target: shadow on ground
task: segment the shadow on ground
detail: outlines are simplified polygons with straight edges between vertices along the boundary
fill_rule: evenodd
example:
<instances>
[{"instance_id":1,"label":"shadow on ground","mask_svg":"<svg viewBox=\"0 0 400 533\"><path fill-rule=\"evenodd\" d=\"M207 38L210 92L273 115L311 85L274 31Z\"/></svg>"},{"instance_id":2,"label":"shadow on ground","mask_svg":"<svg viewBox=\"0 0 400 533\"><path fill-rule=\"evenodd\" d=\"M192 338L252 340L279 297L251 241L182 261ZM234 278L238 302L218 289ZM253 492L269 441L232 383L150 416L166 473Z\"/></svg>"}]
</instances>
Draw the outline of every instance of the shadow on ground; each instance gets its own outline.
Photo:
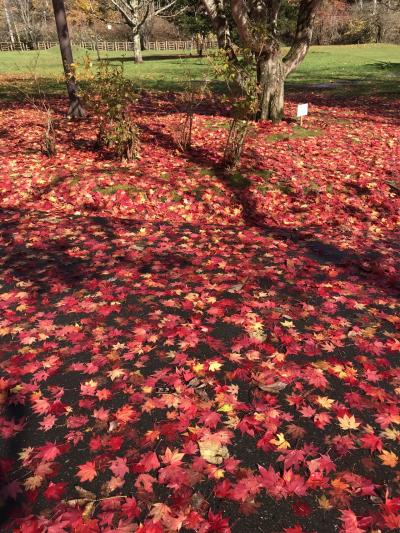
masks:
<instances>
[{"instance_id":1,"label":"shadow on ground","mask_svg":"<svg viewBox=\"0 0 400 533\"><path fill-rule=\"evenodd\" d=\"M70 501L78 499L76 485L82 485L98 498L112 499L114 518L132 522L124 506L128 486L134 487L141 520L147 520L149 507L161 501L175 510L191 501L202 501L198 513L223 513L231 522L234 533L249 527L254 531L265 531L266 524L273 522L272 532L300 523L311 530L332 531L338 518L335 509L327 513L316 507L313 487L304 499L292 494L285 500L260 495L260 487L243 502L226 489L245 479L251 483L260 465L284 472L277 458L281 453L268 444L276 430L290 435L290 424L296 424L297 437L290 437L296 450L308 445L310 458L328 454L336 464L327 477L346 471L347 484L375 483L377 487L395 487L394 475L378 466L370 470L371 450L350 447L346 452L336 423L326 424L305 419L300 410L307 405L317 407L316 390L357 415L357 420L371 425L395 404L396 365L390 348L395 326L395 290L389 281L360 271L358 254L348 254L307 235L270 226L246 217L247 227L184 224L146 223L109 217L50 216L42 211L2 210L0 214L0 307L2 312L0 366L4 391L1 431L2 498L8 503L3 510L3 531L7 531L14 519L32 527L39 516L47 526L72 517ZM195 439L188 438L188 428L199 425L211 432L233 430L228 446L231 457L242 466L231 464L225 486L203 469ZM170 491L154 466L154 492L143 491L137 483L143 452L152 450L161 458L168 448L185 449L185 459L179 469L182 487ZM358 513L367 513L371 507L370 497L354 490L343 495ZM283 380L283 390L275 395L257 389L254 376ZM220 361L221 369L210 373L202 386L202 371L194 381L193 364L207 365L209 360ZM222 393L234 407L237 418L233 428L219 410ZM257 411L267 414L272 407L279 410L279 421L273 417L267 423L277 425L273 433L251 414ZM125 458L130 468L117 483L108 466L117 458ZM93 481L80 481L76 473L88 460L97 466ZM103 521L111 510L102 502L90 514L95 523ZM246 190L234 193L245 209L252 207ZM76 505L73 515L78 524L88 502ZM358 333L369 327L369 338ZM157 440L145 441L156 432ZM339 269L332 277L331 265ZM207 419L214 412L215 424ZM374 376L371 382L360 377Z\"/></svg>"}]
</instances>

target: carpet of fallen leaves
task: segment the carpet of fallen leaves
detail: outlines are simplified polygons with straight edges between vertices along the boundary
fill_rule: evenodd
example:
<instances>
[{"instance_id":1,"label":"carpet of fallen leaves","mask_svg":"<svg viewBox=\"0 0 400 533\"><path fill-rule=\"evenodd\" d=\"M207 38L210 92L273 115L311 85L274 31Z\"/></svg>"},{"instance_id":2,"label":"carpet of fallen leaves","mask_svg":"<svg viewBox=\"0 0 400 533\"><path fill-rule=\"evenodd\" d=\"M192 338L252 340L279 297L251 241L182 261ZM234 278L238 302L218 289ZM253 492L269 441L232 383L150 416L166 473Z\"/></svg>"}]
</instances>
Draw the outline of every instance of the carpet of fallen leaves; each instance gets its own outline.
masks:
<instances>
[{"instance_id":1,"label":"carpet of fallen leaves","mask_svg":"<svg viewBox=\"0 0 400 533\"><path fill-rule=\"evenodd\" d=\"M40 152L45 115L36 108L14 104L2 107L0 123L0 410L0 469L1 531L32 533L154 533L188 531L224 533L245 531L282 533L400 531L400 331L398 254L399 250L399 102L374 99L358 101L311 95L311 114L302 130L291 122L253 125L239 174L228 177L218 169L229 120L217 103L195 115L193 150L183 155L174 146L184 116L174 95L159 97L145 93L132 111L141 127L141 159L125 165L93 150L96 126L90 121L76 124L62 118L65 102L52 102L58 114L58 156L48 159ZM295 98L288 105L288 115L294 114Z\"/></svg>"}]
</instances>

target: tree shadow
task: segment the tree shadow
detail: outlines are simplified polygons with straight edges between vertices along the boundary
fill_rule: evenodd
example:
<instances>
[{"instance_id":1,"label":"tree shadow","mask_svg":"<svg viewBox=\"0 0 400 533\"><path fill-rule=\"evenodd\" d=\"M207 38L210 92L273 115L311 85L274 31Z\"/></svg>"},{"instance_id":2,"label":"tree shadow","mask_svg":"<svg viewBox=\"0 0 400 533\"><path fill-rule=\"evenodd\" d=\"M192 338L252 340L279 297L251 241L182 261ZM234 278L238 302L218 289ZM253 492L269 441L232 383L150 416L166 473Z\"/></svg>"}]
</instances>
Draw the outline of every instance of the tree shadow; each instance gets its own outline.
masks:
<instances>
[{"instance_id":1,"label":"tree shadow","mask_svg":"<svg viewBox=\"0 0 400 533\"><path fill-rule=\"evenodd\" d=\"M9 438L4 438L4 434L0 440L0 496L4 504L0 508L0 528L4 525L11 519L18 516L18 512L21 504L18 500L16 492L15 497L10 497L10 491L12 494L12 480L13 460L19 455L23 448L25 439L27 435L25 426L27 411L25 405L18 402L18 398L8 389L2 393L6 396L2 400L2 405L0 408L0 417L2 417L2 432L6 433L8 432L15 433Z\"/></svg>"},{"instance_id":2,"label":"tree shadow","mask_svg":"<svg viewBox=\"0 0 400 533\"><path fill-rule=\"evenodd\" d=\"M365 67L371 69L379 71L383 71L391 73L400 76L400 62L384 61L375 61L374 63L366 64Z\"/></svg>"},{"instance_id":3,"label":"tree shadow","mask_svg":"<svg viewBox=\"0 0 400 533\"><path fill-rule=\"evenodd\" d=\"M247 227L256 229L277 239L288 240L306 249L308 256L323 264L329 264L343 269L350 275L355 275L393 294L398 295L400 290L400 280L394 277L386 275L379 267L378 261L382 258L378 251L368 250L361 254L354 251L342 250L333 244L315 238L316 230L322 229L312 224L301 229L291 228L284 228L270 223L264 213L260 213L257 206L257 201L251 189L251 180L241 180L239 187L232 177L232 173L219 164L216 164L212 153L205 148L193 147L182 154L190 163L212 169L214 175L231 193L236 204L241 207L243 221ZM147 125L141 127L157 141L160 145L169 150L176 148L173 139L163 131L156 130ZM252 171L262 166L257 153L253 151L251 155L252 165ZM400 243L394 242L392 246L400 248ZM366 266L366 262L370 263L371 258L375 259L373 263Z\"/></svg>"},{"instance_id":4,"label":"tree shadow","mask_svg":"<svg viewBox=\"0 0 400 533\"><path fill-rule=\"evenodd\" d=\"M202 361L210 357L222 358L227 383L237 385L244 395L249 386L245 379L231 378L231 370L245 371L243 361L233 362L228 358L236 341L247 339L239 317L244 319L249 312L259 314L271 336L267 343L255 346L261 352L271 342L277 350L284 351L284 340L270 340L280 330L279 321L286 315L296 317L298 331L308 339L310 322L304 326L298 316L303 305L315 306L315 326L327 325L319 321L318 307L324 300L317 291L332 282L324 266L340 266L342 279L359 282L354 298L361 294L367 281L372 284L372 278L361 279L354 265L349 266L347 253L314 237L311 226L302 232L271 226L258 215L250 189L231 190L237 200L248 209L243 226L146 223L142 221L100 216L70 216L14 209L0 209L0 296L0 302L17 333L6 338L2 350L2 371L7 369L11 388L23 382L26 386L38 385L43 398L51 397L51 390L63 388L62 402L71 412L68 421L76 415L92 415L91 398L80 394L80 386L92 379L113 390L113 399L100 404L113 411L126 404L140 406L135 389L142 390L143 377L153 379L155 397L159 386L173 388L176 378L162 379L174 364L166 355L171 349ZM28 491L8 500L2 516L2 531L15 518L34 516L52 509L52 516L57 516L58 502L42 496L48 481L67 484L64 501L76 500L76 473L80 465L95 457L88 444L93 434L109 437L108 424L85 427L83 441L67 450L67 418L58 417L55 427L46 432L41 428L42 418L32 412L31 403L14 405L11 394L5 405L7 420L27 418L27 424L1 448L0 468L16 462L18 467L4 473L2 484L24 480L29 475L16 460L23 449L32 446L35 450L49 442L58 444L64 451L55 460L54 474L45 479L37 491ZM155 429L179 447L180 434L174 421L158 410L139 413L135 429L142 434ZM269 457L256 446L256 439L248 439L248 446L243 446L243 438L234 442L236 457L250 466ZM32 345L23 343L25 333L35 335L41 319L45 319L45 339ZM299 352L286 363L304 369L312 367L309 357ZM356 315L346 308L339 314L357 326L364 326L366 314ZM133 382L109 380L109 372L118 367L126 370ZM277 323L272 327L264 298L273 298L274 311L279 310ZM21 367L27 362L37 363L41 373L48 372L46 379L37 375L28 367L14 374L16 366ZM200 149L191 154L198 164L211 164L207 153ZM347 388L330 390L330 396L340 402ZM227 186L228 175L214 164L217 178ZM61 361L56 369L43 365L50 355ZM87 374L85 364L103 362L96 372ZM140 448L140 441L132 442L129 433L122 454L129 447ZM92 492L98 493L106 475L99 466L97 478L102 479ZM339 351L341 359L351 359L353 346ZM140 358L140 372L132 371L135 358ZM358 254L351 251L351 261L358 262ZM298 259L297 267L290 266L290 259ZM341 294L340 280L333 295ZM72 328L79 339L67 336ZM313 441L322 445L325 434Z\"/></svg>"},{"instance_id":5,"label":"tree shadow","mask_svg":"<svg viewBox=\"0 0 400 533\"><path fill-rule=\"evenodd\" d=\"M77 244L74 239L51 237L44 243L40 243L37 247L15 242L14 236L18 234L20 222L18 214L25 213L21 210L0 209L0 235L6 246L0 246L0 271L5 279L17 279L28 284L40 294L48 292L54 283L60 283L67 287L77 288L84 283L100 279L108 276L108 269L116 264L128 268L134 268L141 273L148 273L154 270L167 273L170 269L187 267L191 264L186 257L172 250L168 252L160 252L157 257L150 260L143 253L143 260L139 262L131 259L118 245L115 233L115 225L120 226L126 225L130 231L136 231L140 229L140 221L124 220L117 219L114 223L106 217L92 216L84 223L79 223L82 232L88 234L96 229L96 241L107 244L108 254L108 261L99 265L94 262L91 254L85 254L85 257L76 257L71 252Z\"/></svg>"}]
</instances>

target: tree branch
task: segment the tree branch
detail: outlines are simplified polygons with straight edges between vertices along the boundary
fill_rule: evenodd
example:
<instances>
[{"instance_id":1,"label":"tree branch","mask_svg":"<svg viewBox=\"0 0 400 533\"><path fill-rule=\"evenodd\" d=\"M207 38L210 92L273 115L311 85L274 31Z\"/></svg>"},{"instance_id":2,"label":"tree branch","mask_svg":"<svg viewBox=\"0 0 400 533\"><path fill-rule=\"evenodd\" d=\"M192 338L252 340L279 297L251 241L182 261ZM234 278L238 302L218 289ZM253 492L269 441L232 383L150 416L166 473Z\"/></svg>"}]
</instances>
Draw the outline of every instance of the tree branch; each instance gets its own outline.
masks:
<instances>
[{"instance_id":1,"label":"tree branch","mask_svg":"<svg viewBox=\"0 0 400 533\"><path fill-rule=\"evenodd\" d=\"M296 31L292 46L283 60L285 68L285 74L286 76L294 70L304 58L311 43L315 15L318 8L321 4L323 0L301 0L298 10L298 15Z\"/></svg>"},{"instance_id":2,"label":"tree branch","mask_svg":"<svg viewBox=\"0 0 400 533\"><path fill-rule=\"evenodd\" d=\"M176 4L178 0L172 0L171 2L166 5L162 7L157 10L154 11L154 15L157 16L161 13L167 10L175 4Z\"/></svg>"},{"instance_id":3,"label":"tree branch","mask_svg":"<svg viewBox=\"0 0 400 533\"><path fill-rule=\"evenodd\" d=\"M122 0L111 0L113 5L115 6L124 18L129 26L131 27L135 24L134 23L133 17L128 5Z\"/></svg>"},{"instance_id":4,"label":"tree branch","mask_svg":"<svg viewBox=\"0 0 400 533\"><path fill-rule=\"evenodd\" d=\"M241 39L244 45L249 48L253 51L259 52L262 46L262 42L254 37L251 26L251 23L247 9L247 7L244 0L231 0L232 15L234 19Z\"/></svg>"},{"instance_id":5,"label":"tree branch","mask_svg":"<svg viewBox=\"0 0 400 533\"><path fill-rule=\"evenodd\" d=\"M235 55L232 48L232 44L230 35L230 31L226 15L225 13L224 0L202 0L206 11L209 16L215 32L217 36L218 44L219 47L226 50L230 49L234 56Z\"/></svg>"}]
</instances>

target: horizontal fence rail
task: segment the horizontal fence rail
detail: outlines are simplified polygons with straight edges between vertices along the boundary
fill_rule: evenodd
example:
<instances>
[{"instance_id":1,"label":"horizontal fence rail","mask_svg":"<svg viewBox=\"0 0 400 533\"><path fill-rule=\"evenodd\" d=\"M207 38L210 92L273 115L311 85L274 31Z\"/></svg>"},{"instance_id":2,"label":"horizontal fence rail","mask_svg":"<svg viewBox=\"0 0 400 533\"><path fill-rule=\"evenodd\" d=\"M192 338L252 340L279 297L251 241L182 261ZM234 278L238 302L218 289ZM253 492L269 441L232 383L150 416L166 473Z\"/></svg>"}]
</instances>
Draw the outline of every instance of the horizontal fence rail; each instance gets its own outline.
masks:
<instances>
[{"instance_id":1,"label":"horizontal fence rail","mask_svg":"<svg viewBox=\"0 0 400 533\"><path fill-rule=\"evenodd\" d=\"M17 51L25 50L29 50L30 46L24 43L18 43L0 42L0 51L14 51L19 50Z\"/></svg>"},{"instance_id":2,"label":"horizontal fence rail","mask_svg":"<svg viewBox=\"0 0 400 533\"><path fill-rule=\"evenodd\" d=\"M116 42L100 41L82 41L78 42L74 41L73 45L87 50L112 51L133 51L134 43L127 41ZM158 41L145 43L145 50L162 51L197 50L197 43L192 39L187 41ZM0 42L0 51L42 50L46 50L58 46L58 42L44 41L31 44L22 43ZM218 47L216 41L208 40L203 43L202 47L204 50Z\"/></svg>"}]
</instances>

